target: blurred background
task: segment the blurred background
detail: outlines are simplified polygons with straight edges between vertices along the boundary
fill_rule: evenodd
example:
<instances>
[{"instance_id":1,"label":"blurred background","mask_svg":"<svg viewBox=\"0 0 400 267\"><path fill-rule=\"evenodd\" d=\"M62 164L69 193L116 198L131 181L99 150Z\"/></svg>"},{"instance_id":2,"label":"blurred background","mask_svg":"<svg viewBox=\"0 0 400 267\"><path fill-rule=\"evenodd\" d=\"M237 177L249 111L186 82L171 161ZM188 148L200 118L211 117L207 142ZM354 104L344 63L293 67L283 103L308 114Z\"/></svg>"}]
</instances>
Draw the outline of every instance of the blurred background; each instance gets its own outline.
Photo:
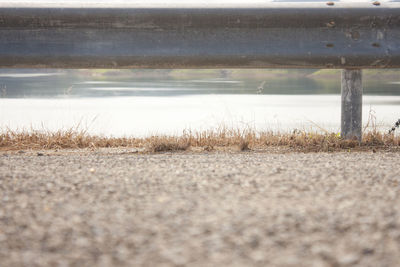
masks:
<instances>
[{"instance_id":1,"label":"blurred background","mask_svg":"<svg viewBox=\"0 0 400 267\"><path fill-rule=\"evenodd\" d=\"M0 74L0 127L15 130L47 130L54 131L76 127L86 130L92 134L110 136L141 136L167 134L180 134L185 130L206 130L220 127L239 128L250 128L260 131L273 131L286 132L296 130L340 132L340 70L294 69L259 69L137 70L59 70L29 69L1 69ZM400 69L392 70L363 70L364 99L363 122L384 131L388 130L400 116Z\"/></svg>"}]
</instances>

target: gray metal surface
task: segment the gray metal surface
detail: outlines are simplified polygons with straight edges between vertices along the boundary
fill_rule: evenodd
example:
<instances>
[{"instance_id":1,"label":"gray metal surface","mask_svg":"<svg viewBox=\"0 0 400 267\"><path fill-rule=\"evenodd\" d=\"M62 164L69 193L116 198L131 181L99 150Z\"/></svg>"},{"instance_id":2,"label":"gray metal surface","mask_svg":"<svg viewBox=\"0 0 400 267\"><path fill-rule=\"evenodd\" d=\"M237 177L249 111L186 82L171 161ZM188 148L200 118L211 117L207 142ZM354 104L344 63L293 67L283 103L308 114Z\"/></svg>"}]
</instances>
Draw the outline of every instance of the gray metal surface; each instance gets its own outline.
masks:
<instances>
[{"instance_id":1,"label":"gray metal surface","mask_svg":"<svg viewBox=\"0 0 400 267\"><path fill-rule=\"evenodd\" d=\"M348 70L344 69L346 70L342 70L341 83L341 134L342 138L347 139L352 139L356 138L357 140L361 141L362 137L362 96L363 92L362 81L362 70Z\"/></svg>"},{"instance_id":2,"label":"gray metal surface","mask_svg":"<svg viewBox=\"0 0 400 267\"><path fill-rule=\"evenodd\" d=\"M369 3L345 3L335 2L332 6L325 3L278 3L257 1L246 4L207 4L203 1L196 4L172 2L165 4L152 0L146 4L135 2L90 3L68 2L9 3L2 1L0 5L0 67L24 68L29 67L82 68L220 68L224 67L259 68L269 67L291 68L400 68L400 3L383 3L376 5Z\"/></svg>"}]
</instances>

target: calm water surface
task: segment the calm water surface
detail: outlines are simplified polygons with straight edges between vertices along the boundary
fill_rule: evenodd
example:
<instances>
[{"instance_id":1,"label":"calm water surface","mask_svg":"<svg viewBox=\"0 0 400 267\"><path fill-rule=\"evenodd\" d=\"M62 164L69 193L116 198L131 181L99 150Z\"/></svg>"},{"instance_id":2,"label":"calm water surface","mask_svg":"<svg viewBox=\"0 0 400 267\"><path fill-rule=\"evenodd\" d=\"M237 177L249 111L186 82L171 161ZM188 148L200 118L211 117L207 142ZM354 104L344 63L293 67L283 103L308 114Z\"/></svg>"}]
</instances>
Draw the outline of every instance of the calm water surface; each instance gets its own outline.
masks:
<instances>
[{"instance_id":1,"label":"calm water surface","mask_svg":"<svg viewBox=\"0 0 400 267\"><path fill-rule=\"evenodd\" d=\"M7 127L14 130L32 129L60 130L78 126L82 129L86 129L93 134L120 136L143 136L153 134L180 134L184 129L201 130L216 128L221 126L246 128L250 127L260 130L289 131L294 129L340 131L340 81L317 81L307 78L251 79L211 78L178 80L170 78L131 78L118 81L108 79L97 80L79 77L65 73L9 73L0 73L0 128ZM400 116L400 77L399 81L395 80L365 84L364 108L363 113L365 123L369 115L374 115L381 130L387 130Z\"/></svg>"}]
</instances>

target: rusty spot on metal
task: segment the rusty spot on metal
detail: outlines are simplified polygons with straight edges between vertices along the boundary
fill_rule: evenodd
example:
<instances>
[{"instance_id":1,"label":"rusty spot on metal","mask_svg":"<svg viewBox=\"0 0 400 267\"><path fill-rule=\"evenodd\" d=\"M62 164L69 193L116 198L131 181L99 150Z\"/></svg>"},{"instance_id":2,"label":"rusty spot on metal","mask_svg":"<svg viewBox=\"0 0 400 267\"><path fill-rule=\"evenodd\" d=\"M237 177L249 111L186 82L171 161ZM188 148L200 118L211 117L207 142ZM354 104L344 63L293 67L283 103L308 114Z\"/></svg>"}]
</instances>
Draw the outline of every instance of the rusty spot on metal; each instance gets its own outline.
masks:
<instances>
[{"instance_id":1,"label":"rusty spot on metal","mask_svg":"<svg viewBox=\"0 0 400 267\"><path fill-rule=\"evenodd\" d=\"M352 31L351 34L351 38L354 40L359 40L360 36L360 33L357 31Z\"/></svg>"},{"instance_id":2,"label":"rusty spot on metal","mask_svg":"<svg viewBox=\"0 0 400 267\"><path fill-rule=\"evenodd\" d=\"M332 28L336 26L336 23L333 21L329 21L331 22L326 23L326 26L330 28Z\"/></svg>"},{"instance_id":3,"label":"rusty spot on metal","mask_svg":"<svg viewBox=\"0 0 400 267\"><path fill-rule=\"evenodd\" d=\"M372 4L376 6L380 6L380 2L378 1L374 1Z\"/></svg>"},{"instance_id":4,"label":"rusty spot on metal","mask_svg":"<svg viewBox=\"0 0 400 267\"><path fill-rule=\"evenodd\" d=\"M335 3L331 1L326 3L328 6L333 6L334 4Z\"/></svg>"},{"instance_id":5,"label":"rusty spot on metal","mask_svg":"<svg viewBox=\"0 0 400 267\"><path fill-rule=\"evenodd\" d=\"M333 43L330 43L326 44L326 47L329 48L333 48L334 46L334 44Z\"/></svg>"}]
</instances>

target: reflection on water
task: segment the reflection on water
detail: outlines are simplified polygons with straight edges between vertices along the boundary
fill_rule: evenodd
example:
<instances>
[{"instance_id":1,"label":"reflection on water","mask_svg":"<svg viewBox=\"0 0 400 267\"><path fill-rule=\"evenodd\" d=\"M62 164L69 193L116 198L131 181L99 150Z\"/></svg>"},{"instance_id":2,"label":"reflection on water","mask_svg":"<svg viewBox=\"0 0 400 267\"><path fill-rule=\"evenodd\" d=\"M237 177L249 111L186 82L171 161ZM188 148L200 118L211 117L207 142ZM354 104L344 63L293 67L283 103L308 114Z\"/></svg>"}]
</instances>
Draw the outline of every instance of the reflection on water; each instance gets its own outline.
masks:
<instances>
[{"instance_id":1,"label":"reflection on water","mask_svg":"<svg viewBox=\"0 0 400 267\"><path fill-rule=\"evenodd\" d=\"M31 78L40 77L53 76L62 75L62 73L0 73L0 78L8 77L9 78Z\"/></svg>"},{"instance_id":2,"label":"reflection on water","mask_svg":"<svg viewBox=\"0 0 400 267\"><path fill-rule=\"evenodd\" d=\"M340 127L340 79L317 80L302 77L288 78L283 77L266 79L258 78L247 79L215 78L174 79L166 77L158 78L127 78L116 80L96 79L73 75L67 72L43 73L35 73L0 73L0 127L9 127L13 129L45 128L51 130L64 129L80 125L92 133L119 136L123 135L180 134L184 129L201 130L213 128L223 125L231 127L251 127L261 130L275 130L286 131L295 129L324 129L337 132ZM400 81L391 81L370 81L364 85L365 91L363 116L365 121L371 109L377 118L378 124L385 130L400 117Z\"/></svg>"}]
</instances>

